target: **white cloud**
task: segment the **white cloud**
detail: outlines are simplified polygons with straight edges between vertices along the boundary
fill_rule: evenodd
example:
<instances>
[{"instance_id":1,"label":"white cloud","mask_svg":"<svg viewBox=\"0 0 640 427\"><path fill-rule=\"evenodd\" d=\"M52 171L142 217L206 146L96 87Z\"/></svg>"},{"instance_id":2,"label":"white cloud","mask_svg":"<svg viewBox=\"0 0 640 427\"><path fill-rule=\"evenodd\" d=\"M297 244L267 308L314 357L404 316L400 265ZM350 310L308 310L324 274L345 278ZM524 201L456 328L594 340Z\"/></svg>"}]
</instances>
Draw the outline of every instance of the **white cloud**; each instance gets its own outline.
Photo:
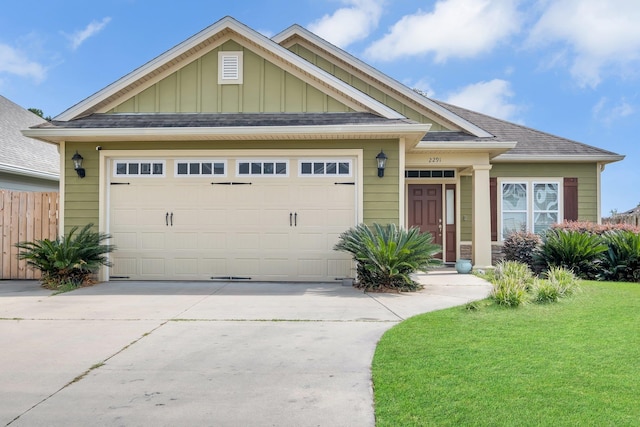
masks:
<instances>
[{"instance_id":1,"label":"white cloud","mask_svg":"<svg viewBox=\"0 0 640 427\"><path fill-rule=\"evenodd\" d=\"M31 77L38 83L43 81L46 77L46 69L44 66L37 62L30 60L25 53L8 45L0 43L0 73L5 73L17 75L23 77Z\"/></svg>"},{"instance_id":2,"label":"white cloud","mask_svg":"<svg viewBox=\"0 0 640 427\"><path fill-rule=\"evenodd\" d=\"M521 111L521 107L509 102L509 98L513 97L513 93L510 82L500 79L495 79L490 81L477 83L466 86L451 94L446 98L445 102L505 120L513 121L517 121L516 115Z\"/></svg>"},{"instance_id":3,"label":"white cloud","mask_svg":"<svg viewBox=\"0 0 640 427\"><path fill-rule=\"evenodd\" d=\"M348 6L338 9L331 15L326 15L308 25L308 29L319 36L339 47L344 48L353 42L361 40L367 37L378 25L382 12L382 6L385 0L342 0L343 3Z\"/></svg>"},{"instance_id":4,"label":"white cloud","mask_svg":"<svg viewBox=\"0 0 640 427\"><path fill-rule=\"evenodd\" d=\"M451 57L470 58L489 51L506 38L518 31L522 20L517 8L518 0L440 0L435 5L433 12L418 11L414 14L402 17L382 39L376 41L366 50L365 55L372 59L390 61L401 57L434 53L436 62L444 62Z\"/></svg>"},{"instance_id":5,"label":"white cloud","mask_svg":"<svg viewBox=\"0 0 640 427\"><path fill-rule=\"evenodd\" d=\"M99 21L94 20L89 24L82 30L77 31L70 35L65 35L71 40L71 46L72 50L76 50L86 39L93 36L98 33L111 21L111 17L106 17Z\"/></svg>"},{"instance_id":6,"label":"white cloud","mask_svg":"<svg viewBox=\"0 0 640 427\"><path fill-rule=\"evenodd\" d=\"M611 125L615 121L629 116L635 113L635 108L623 98L618 101L615 105L611 106L607 97L602 97L592 109L592 114L595 119L604 123L607 125Z\"/></svg>"},{"instance_id":7,"label":"white cloud","mask_svg":"<svg viewBox=\"0 0 640 427\"><path fill-rule=\"evenodd\" d=\"M634 69L640 62L640 2L636 1L568 0L556 0L546 3L540 18L532 29L528 42L532 46L550 45L557 46L563 61L558 61L558 57L552 60L552 65L569 61L570 71L580 86L596 87L602 80L603 73L613 72L621 75Z\"/></svg>"}]
</instances>

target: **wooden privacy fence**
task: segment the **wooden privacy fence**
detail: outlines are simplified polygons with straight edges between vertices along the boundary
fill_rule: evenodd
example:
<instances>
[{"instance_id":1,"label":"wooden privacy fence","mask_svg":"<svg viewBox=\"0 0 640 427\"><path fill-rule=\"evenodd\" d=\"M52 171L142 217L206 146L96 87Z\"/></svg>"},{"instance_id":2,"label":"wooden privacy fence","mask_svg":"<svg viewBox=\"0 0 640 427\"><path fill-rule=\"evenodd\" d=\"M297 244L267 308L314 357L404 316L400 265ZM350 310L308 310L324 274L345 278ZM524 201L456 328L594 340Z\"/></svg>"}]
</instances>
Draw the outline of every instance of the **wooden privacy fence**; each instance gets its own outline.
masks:
<instances>
[{"instance_id":1,"label":"wooden privacy fence","mask_svg":"<svg viewBox=\"0 0 640 427\"><path fill-rule=\"evenodd\" d=\"M53 239L57 238L58 224L58 214L59 192L17 192L5 190L0 190L0 279L40 279L40 272L27 266L26 261L17 261L18 249L14 245L19 242L41 240L46 238Z\"/></svg>"}]
</instances>

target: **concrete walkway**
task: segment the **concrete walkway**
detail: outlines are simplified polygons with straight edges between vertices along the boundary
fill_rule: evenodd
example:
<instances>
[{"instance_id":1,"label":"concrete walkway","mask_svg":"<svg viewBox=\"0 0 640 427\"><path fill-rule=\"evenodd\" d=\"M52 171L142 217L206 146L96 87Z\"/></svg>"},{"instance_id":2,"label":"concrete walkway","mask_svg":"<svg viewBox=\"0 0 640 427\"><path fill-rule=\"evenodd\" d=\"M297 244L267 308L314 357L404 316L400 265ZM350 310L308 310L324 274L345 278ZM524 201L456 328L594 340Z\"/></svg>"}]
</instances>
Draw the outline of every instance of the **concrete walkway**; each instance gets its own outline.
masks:
<instances>
[{"instance_id":1,"label":"concrete walkway","mask_svg":"<svg viewBox=\"0 0 640 427\"><path fill-rule=\"evenodd\" d=\"M491 287L474 276L442 270L418 277L427 286L422 292L406 294L368 294L340 284L168 282L111 282L54 296L34 282L0 281L0 424L15 426L95 425L100 426L374 426L370 365L377 341L386 330L410 316L485 298Z\"/></svg>"}]
</instances>

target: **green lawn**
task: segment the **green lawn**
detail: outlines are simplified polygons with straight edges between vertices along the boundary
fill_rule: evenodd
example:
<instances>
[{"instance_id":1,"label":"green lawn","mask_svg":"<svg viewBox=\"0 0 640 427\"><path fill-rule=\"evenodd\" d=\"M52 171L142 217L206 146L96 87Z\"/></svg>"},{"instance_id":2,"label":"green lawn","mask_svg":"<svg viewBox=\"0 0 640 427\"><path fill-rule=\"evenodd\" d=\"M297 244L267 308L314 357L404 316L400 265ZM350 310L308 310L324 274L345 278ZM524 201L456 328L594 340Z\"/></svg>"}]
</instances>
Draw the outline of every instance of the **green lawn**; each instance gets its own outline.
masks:
<instances>
[{"instance_id":1,"label":"green lawn","mask_svg":"<svg viewBox=\"0 0 640 427\"><path fill-rule=\"evenodd\" d=\"M640 283L581 282L582 289L577 295L554 304L525 306L513 309L495 307L487 300L480 303L480 310L473 311L460 307L426 314L409 319L388 331L378 344L373 363L373 375L377 426L518 426L640 426Z\"/></svg>"}]
</instances>

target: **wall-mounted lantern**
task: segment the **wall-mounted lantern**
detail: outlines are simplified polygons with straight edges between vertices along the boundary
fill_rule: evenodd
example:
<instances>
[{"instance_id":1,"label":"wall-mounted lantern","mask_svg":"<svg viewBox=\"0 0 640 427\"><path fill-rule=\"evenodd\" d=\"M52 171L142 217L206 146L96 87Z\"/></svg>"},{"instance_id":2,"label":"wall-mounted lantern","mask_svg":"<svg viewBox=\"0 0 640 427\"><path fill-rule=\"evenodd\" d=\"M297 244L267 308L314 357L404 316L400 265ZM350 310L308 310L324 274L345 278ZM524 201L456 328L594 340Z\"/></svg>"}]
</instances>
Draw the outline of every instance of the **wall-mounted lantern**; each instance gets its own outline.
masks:
<instances>
[{"instance_id":1,"label":"wall-mounted lantern","mask_svg":"<svg viewBox=\"0 0 640 427\"><path fill-rule=\"evenodd\" d=\"M384 171L386 166L386 162L388 158L385 153L381 150L381 152L376 156L378 171L378 177L383 177L384 175Z\"/></svg>"},{"instance_id":2,"label":"wall-mounted lantern","mask_svg":"<svg viewBox=\"0 0 640 427\"><path fill-rule=\"evenodd\" d=\"M85 176L85 170L82 166L83 158L76 150L76 153L73 155L72 160L74 164L74 168L77 174L80 178L84 178Z\"/></svg>"}]
</instances>

